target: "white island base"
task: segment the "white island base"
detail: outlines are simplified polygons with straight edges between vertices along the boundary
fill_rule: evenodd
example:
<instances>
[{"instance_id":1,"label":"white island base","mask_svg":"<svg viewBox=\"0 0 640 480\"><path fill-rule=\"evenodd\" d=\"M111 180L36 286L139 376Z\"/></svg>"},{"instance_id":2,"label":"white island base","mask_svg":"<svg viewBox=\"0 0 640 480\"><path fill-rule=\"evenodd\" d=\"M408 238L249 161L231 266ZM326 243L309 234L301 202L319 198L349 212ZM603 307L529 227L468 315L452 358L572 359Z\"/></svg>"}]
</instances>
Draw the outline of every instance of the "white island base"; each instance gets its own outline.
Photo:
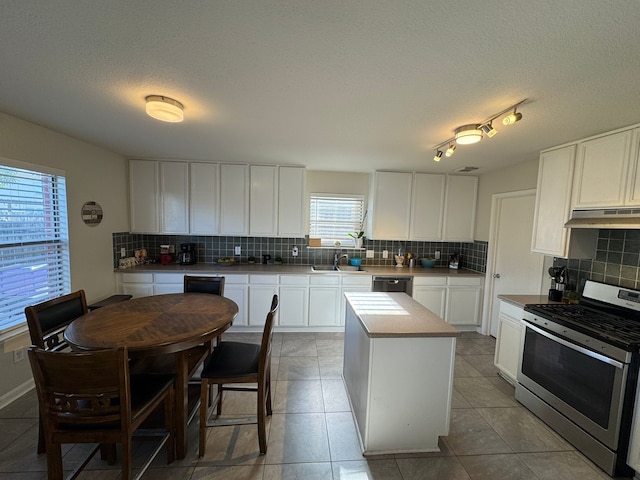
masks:
<instances>
[{"instance_id":1,"label":"white island base","mask_svg":"<svg viewBox=\"0 0 640 480\"><path fill-rule=\"evenodd\" d=\"M346 293L347 303L345 325L344 360L343 376L364 455L439 451L438 437L448 435L450 418L456 338L461 333L404 293L367 292L363 293Z\"/></svg>"}]
</instances>

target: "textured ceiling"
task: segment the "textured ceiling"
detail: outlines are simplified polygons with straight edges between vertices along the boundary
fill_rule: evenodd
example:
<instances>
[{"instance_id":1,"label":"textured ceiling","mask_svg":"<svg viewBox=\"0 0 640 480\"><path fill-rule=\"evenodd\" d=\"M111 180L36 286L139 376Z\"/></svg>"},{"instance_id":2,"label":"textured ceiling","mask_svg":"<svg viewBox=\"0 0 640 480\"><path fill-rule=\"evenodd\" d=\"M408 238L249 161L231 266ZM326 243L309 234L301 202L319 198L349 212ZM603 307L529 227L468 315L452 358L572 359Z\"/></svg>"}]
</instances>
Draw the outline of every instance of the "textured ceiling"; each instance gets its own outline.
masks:
<instances>
[{"instance_id":1,"label":"textured ceiling","mask_svg":"<svg viewBox=\"0 0 640 480\"><path fill-rule=\"evenodd\" d=\"M482 2L476 0L386 1L276 1L260 0L212 1L138 0L134 1L4 0L0 3L0 110L131 157L170 158L222 162L300 164L319 170L366 171L393 169L450 172L466 166L479 167L481 172L536 158L541 149L627 125L640 122L640 3L636 0L521 0ZM452 136L455 127L482 120L525 98L523 120L476 145L459 147L453 157L434 163L433 146ZM145 116L144 97L152 93L173 97L185 104L185 121L180 124L162 123Z\"/></svg>"}]
</instances>

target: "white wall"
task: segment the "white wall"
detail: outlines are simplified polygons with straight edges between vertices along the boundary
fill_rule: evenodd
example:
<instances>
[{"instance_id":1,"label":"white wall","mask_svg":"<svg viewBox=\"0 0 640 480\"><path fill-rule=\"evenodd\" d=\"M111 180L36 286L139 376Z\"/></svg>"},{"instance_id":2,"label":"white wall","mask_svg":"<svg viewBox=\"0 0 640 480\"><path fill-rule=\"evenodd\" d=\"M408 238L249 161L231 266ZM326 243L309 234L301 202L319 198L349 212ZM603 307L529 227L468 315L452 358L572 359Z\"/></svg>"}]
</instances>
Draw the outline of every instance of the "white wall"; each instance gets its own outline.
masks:
<instances>
[{"instance_id":1,"label":"white wall","mask_svg":"<svg viewBox=\"0 0 640 480\"><path fill-rule=\"evenodd\" d=\"M532 189L536 189L537 183L538 159L531 161L517 164L510 167L499 169L479 176L477 209L476 211L475 240L488 241L490 229L492 194L501 193Z\"/></svg>"},{"instance_id":2,"label":"white wall","mask_svg":"<svg viewBox=\"0 0 640 480\"><path fill-rule=\"evenodd\" d=\"M0 157L64 170L66 174L71 266L71 290L85 289L89 303L115 293L115 275L113 271L112 232L129 231L127 160L123 157L107 150L8 115L0 113ZM28 361L13 364L13 350L30 344L28 335L22 335L0 344L0 405L17 388L31 377ZM81 222L81 206L88 201L96 201L103 207L104 215L102 223L96 227L90 227Z\"/></svg>"}]
</instances>

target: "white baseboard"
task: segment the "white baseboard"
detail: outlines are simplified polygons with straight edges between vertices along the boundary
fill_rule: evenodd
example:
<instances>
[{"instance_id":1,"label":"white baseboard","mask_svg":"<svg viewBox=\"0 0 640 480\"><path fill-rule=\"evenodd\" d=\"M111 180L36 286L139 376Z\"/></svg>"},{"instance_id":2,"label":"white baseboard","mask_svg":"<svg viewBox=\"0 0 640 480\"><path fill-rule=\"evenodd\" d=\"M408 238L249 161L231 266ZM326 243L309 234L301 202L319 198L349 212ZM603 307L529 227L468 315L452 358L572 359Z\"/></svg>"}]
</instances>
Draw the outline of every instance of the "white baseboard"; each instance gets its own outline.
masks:
<instances>
[{"instance_id":1,"label":"white baseboard","mask_svg":"<svg viewBox=\"0 0 640 480\"><path fill-rule=\"evenodd\" d=\"M14 401L34 388L35 388L35 384L33 378L30 379L8 392L0 397L0 409L5 407Z\"/></svg>"}]
</instances>

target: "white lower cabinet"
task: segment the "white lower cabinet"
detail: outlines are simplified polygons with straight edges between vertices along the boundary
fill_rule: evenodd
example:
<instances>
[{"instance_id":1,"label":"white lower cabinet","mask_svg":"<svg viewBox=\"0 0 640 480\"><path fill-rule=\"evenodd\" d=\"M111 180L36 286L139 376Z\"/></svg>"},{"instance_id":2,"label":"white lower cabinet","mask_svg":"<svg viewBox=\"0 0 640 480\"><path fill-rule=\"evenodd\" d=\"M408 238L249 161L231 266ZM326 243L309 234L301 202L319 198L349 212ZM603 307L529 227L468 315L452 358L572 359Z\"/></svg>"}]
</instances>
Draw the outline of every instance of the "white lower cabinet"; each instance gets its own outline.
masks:
<instances>
[{"instance_id":1,"label":"white lower cabinet","mask_svg":"<svg viewBox=\"0 0 640 480\"><path fill-rule=\"evenodd\" d=\"M425 277L415 276L413 283L413 298L421 304L442 318L448 323L464 329L474 328L480 324L482 277L449 277L439 276Z\"/></svg>"},{"instance_id":2,"label":"white lower cabinet","mask_svg":"<svg viewBox=\"0 0 640 480\"><path fill-rule=\"evenodd\" d=\"M135 298L153 295L154 293L153 274L136 273L119 276L119 283L118 287L119 293L131 295Z\"/></svg>"},{"instance_id":3,"label":"white lower cabinet","mask_svg":"<svg viewBox=\"0 0 640 480\"><path fill-rule=\"evenodd\" d=\"M225 279L224 296L225 297L235 302L238 306L238 314L233 322L233 326L246 326L248 323L248 275L224 275ZM264 315L266 319L266 309Z\"/></svg>"},{"instance_id":4,"label":"white lower cabinet","mask_svg":"<svg viewBox=\"0 0 640 480\"><path fill-rule=\"evenodd\" d=\"M340 275L320 274L310 276L309 303L309 326L336 326L340 325L340 320L338 312L340 304Z\"/></svg>"},{"instance_id":5,"label":"white lower cabinet","mask_svg":"<svg viewBox=\"0 0 640 480\"><path fill-rule=\"evenodd\" d=\"M447 287L446 286L447 281L446 277L419 277L414 277L413 284L413 293L412 295L415 300L440 317L445 319L445 307Z\"/></svg>"},{"instance_id":6,"label":"white lower cabinet","mask_svg":"<svg viewBox=\"0 0 640 480\"><path fill-rule=\"evenodd\" d=\"M278 325L285 326L299 327L308 325L309 280L307 275L280 275L279 282L279 320Z\"/></svg>"},{"instance_id":7,"label":"white lower cabinet","mask_svg":"<svg viewBox=\"0 0 640 480\"><path fill-rule=\"evenodd\" d=\"M273 296L278 294L278 275L249 275L249 311L248 324L251 326L262 326L265 324L266 316L270 308Z\"/></svg>"},{"instance_id":8,"label":"white lower cabinet","mask_svg":"<svg viewBox=\"0 0 640 480\"><path fill-rule=\"evenodd\" d=\"M523 329L522 322L524 312L523 308L501 300L499 314L498 318L499 322L497 334L494 364L499 370L501 376L511 383L515 384L518 370L521 344L521 334Z\"/></svg>"},{"instance_id":9,"label":"white lower cabinet","mask_svg":"<svg viewBox=\"0 0 640 480\"><path fill-rule=\"evenodd\" d=\"M448 323L458 326L476 326L480 324L481 290L481 286L457 286L455 287L448 287L447 292L447 301L445 318Z\"/></svg>"},{"instance_id":10,"label":"white lower cabinet","mask_svg":"<svg viewBox=\"0 0 640 480\"><path fill-rule=\"evenodd\" d=\"M370 292L371 290L372 277L368 275L361 275L359 274L355 276L343 276L341 280L340 299L340 308L338 314L339 318L338 318L340 326L345 324L346 305L347 303L344 294L351 292Z\"/></svg>"}]
</instances>

